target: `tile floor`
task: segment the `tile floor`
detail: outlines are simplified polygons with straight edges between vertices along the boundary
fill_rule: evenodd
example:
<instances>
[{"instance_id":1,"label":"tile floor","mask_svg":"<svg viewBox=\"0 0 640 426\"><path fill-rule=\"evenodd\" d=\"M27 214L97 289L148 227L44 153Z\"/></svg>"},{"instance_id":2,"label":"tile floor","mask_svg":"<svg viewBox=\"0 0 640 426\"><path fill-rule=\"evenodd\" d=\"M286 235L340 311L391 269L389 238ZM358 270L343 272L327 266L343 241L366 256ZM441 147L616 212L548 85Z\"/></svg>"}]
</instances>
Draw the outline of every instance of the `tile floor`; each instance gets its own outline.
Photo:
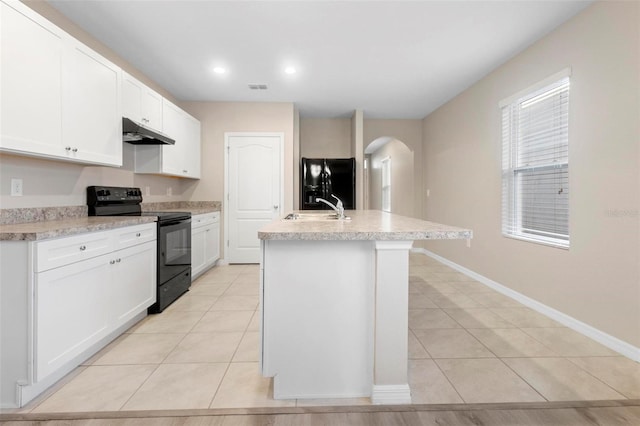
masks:
<instances>
[{"instance_id":1,"label":"tile floor","mask_svg":"<svg viewBox=\"0 0 640 426\"><path fill-rule=\"evenodd\" d=\"M413 403L422 404L630 399L640 398L640 365L516 302L424 255L412 254L410 263L409 374ZM259 319L258 314L258 265L232 265L216 267L199 278L188 293L161 314L147 317L28 406L21 412L77 412L82 411L229 408L355 404L370 404L368 398L345 400L273 400L271 392L271 380L260 376L258 366Z\"/></svg>"}]
</instances>

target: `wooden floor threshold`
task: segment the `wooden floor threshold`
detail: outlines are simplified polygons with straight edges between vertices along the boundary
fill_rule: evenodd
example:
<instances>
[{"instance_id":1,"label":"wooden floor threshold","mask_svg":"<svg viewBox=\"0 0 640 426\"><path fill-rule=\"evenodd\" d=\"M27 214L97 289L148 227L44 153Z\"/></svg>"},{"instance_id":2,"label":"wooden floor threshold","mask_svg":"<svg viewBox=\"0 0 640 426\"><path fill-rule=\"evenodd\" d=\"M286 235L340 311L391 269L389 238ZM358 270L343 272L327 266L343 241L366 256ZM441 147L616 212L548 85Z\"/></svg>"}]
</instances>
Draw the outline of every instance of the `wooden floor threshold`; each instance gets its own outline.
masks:
<instances>
[{"instance_id":1,"label":"wooden floor threshold","mask_svg":"<svg viewBox=\"0 0 640 426\"><path fill-rule=\"evenodd\" d=\"M624 408L633 408L634 418L640 421L640 399L620 400L551 402L514 403L443 404L382 405L330 406L260 408L200 409L172 410L132 411L63 412L57 413L0 413L0 422L38 422L67 420L122 419L150 419L195 417L296 415L344 413L362 414L373 413L426 413L447 412L451 413L462 412L469 414L476 412L515 411L559 410L572 409L590 409L603 408L607 409ZM476 424L485 424L481 422Z\"/></svg>"}]
</instances>

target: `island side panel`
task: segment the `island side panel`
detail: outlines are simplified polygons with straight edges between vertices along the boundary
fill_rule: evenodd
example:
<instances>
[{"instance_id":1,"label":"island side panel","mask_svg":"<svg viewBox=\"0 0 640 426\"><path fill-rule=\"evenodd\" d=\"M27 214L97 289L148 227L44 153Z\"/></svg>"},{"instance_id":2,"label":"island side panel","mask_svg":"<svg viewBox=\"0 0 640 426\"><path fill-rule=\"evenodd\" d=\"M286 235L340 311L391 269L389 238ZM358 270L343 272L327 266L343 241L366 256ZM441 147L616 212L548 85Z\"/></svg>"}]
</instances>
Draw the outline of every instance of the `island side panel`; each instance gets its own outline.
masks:
<instances>
[{"instance_id":1,"label":"island side panel","mask_svg":"<svg viewBox=\"0 0 640 426\"><path fill-rule=\"evenodd\" d=\"M342 398L370 396L373 383L373 314L375 271L375 243L371 241L306 241L300 240L281 241L263 240L263 261L262 304L263 314L262 337L262 374L274 378L274 399L307 398Z\"/></svg>"},{"instance_id":2,"label":"island side panel","mask_svg":"<svg viewBox=\"0 0 640 426\"><path fill-rule=\"evenodd\" d=\"M408 376L408 297L409 253L413 241L376 241L375 328L374 357L375 361L374 370L374 381L371 398L373 404L410 404L411 400Z\"/></svg>"}]
</instances>

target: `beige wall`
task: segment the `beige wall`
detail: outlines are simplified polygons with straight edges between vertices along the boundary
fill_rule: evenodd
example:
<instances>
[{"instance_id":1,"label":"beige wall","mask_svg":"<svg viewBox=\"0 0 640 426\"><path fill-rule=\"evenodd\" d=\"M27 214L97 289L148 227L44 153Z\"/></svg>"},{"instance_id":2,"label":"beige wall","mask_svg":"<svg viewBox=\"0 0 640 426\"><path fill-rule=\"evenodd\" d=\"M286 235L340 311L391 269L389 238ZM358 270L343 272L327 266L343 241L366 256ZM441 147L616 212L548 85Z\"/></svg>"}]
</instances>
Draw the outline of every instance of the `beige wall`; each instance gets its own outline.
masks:
<instances>
[{"instance_id":1,"label":"beige wall","mask_svg":"<svg viewBox=\"0 0 640 426\"><path fill-rule=\"evenodd\" d=\"M351 140L352 126L350 118L300 118L300 152L301 157L310 158L348 158L352 157L351 148Z\"/></svg>"},{"instance_id":2,"label":"beige wall","mask_svg":"<svg viewBox=\"0 0 640 426\"><path fill-rule=\"evenodd\" d=\"M640 242L639 217L640 197L639 152L640 130L640 4L636 2L597 2L463 93L424 119L424 189L432 192L425 205L425 219L472 228L474 232L471 249L463 241L431 242L425 246L440 255L632 345L640 347ZM570 110L570 224L571 248L566 250L501 237L501 158L499 101L567 67L572 67Z\"/></svg>"},{"instance_id":3,"label":"beige wall","mask_svg":"<svg viewBox=\"0 0 640 426\"><path fill-rule=\"evenodd\" d=\"M370 208L378 210L382 209L382 182L381 163L385 158L389 158L391 163L391 213L407 216L415 216L414 203L414 186L415 182L414 173L414 152L409 149L407 145L397 139L393 139L370 155L369 174L369 194Z\"/></svg>"},{"instance_id":4,"label":"beige wall","mask_svg":"<svg viewBox=\"0 0 640 426\"><path fill-rule=\"evenodd\" d=\"M412 185L394 200L394 189L398 187L393 182L392 193L392 212L414 217L422 217L422 182L423 178L422 153L423 149L422 134L422 120L402 119L364 119L364 149L377 139L385 137L401 141L412 154L413 164L406 160L409 154L400 150L398 146L391 147L396 154L402 154L397 165L392 162L393 173L400 173L400 182L404 181L407 176L414 176ZM371 204L375 200L370 199L370 208L379 210L380 204ZM370 187L374 182L376 173L370 175ZM373 195L370 189L369 195Z\"/></svg>"}]
</instances>

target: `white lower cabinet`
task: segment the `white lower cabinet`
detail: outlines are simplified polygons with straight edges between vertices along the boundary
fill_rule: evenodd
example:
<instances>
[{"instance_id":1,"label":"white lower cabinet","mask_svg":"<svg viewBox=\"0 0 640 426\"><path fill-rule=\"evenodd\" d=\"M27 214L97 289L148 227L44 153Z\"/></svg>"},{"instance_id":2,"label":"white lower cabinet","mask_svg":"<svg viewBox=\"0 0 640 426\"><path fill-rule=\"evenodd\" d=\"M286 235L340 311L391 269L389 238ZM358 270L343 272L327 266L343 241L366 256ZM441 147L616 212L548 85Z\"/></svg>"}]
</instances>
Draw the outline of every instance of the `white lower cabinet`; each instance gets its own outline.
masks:
<instances>
[{"instance_id":1,"label":"white lower cabinet","mask_svg":"<svg viewBox=\"0 0 640 426\"><path fill-rule=\"evenodd\" d=\"M0 408L23 406L146 314L146 309L156 301L156 223L151 223L40 241L0 241L0 275L3 285L0 289L0 381Z\"/></svg>"},{"instance_id":2,"label":"white lower cabinet","mask_svg":"<svg viewBox=\"0 0 640 426\"><path fill-rule=\"evenodd\" d=\"M192 216L192 280L215 264L220 257L220 233L219 212Z\"/></svg>"},{"instance_id":3,"label":"white lower cabinet","mask_svg":"<svg viewBox=\"0 0 640 426\"><path fill-rule=\"evenodd\" d=\"M109 330L109 316L107 298L112 280L111 269L107 255L38 273L36 277L35 301L36 313L35 341L36 365L36 380L40 381L107 335Z\"/></svg>"}]
</instances>

